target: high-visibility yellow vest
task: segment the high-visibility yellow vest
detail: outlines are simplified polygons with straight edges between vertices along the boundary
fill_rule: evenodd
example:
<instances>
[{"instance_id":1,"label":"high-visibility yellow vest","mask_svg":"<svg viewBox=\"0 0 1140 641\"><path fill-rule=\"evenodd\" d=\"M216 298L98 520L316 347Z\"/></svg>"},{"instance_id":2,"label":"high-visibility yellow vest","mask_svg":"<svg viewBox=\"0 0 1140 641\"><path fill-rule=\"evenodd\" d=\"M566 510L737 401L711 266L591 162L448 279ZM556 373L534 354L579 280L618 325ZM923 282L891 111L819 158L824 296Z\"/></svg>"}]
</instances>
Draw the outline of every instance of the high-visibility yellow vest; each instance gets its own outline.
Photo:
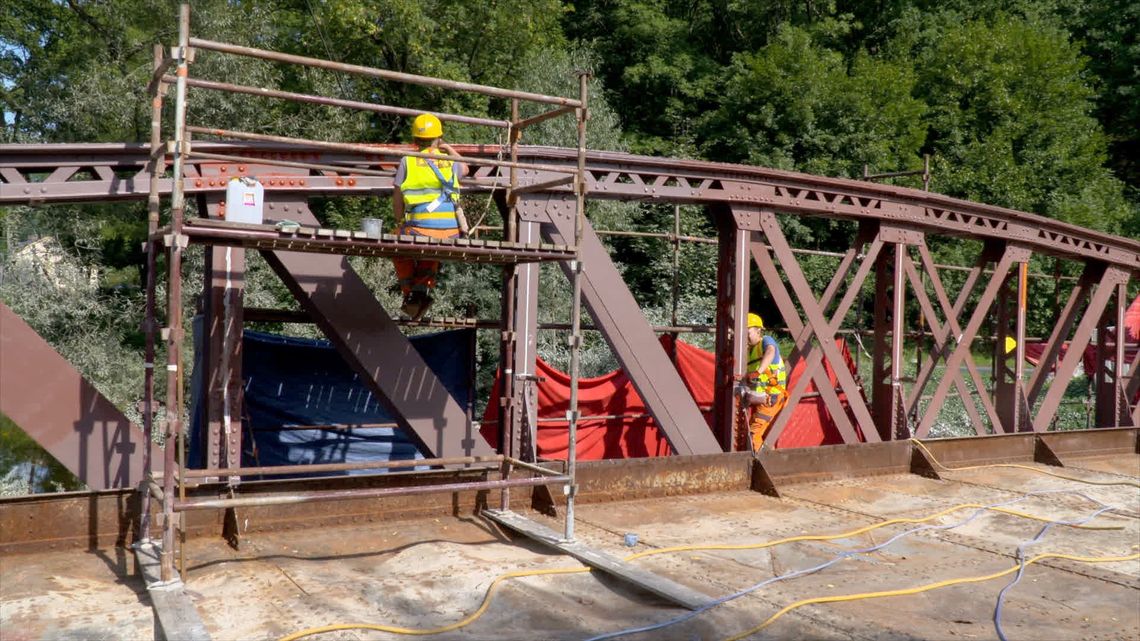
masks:
<instances>
[{"instance_id":1,"label":"high-visibility yellow vest","mask_svg":"<svg viewBox=\"0 0 1140 641\"><path fill-rule=\"evenodd\" d=\"M453 162L448 160L433 160L417 157L405 157L400 161L404 164L405 176L400 188L406 207L405 219L408 224L419 227L437 229L459 228L455 214L460 188L458 177L454 175ZM440 150L428 147L420 152L429 154L443 154Z\"/></svg>"},{"instance_id":2,"label":"high-visibility yellow vest","mask_svg":"<svg viewBox=\"0 0 1140 641\"><path fill-rule=\"evenodd\" d=\"M747 376L750 383L756 392L768 394L786 393L787 373L782 356L779 363L772 363L761 373L760 366L764 353L764 341L750 348ZM778 346L777 355L779 356Z\"/></svg>"}]
</instances>

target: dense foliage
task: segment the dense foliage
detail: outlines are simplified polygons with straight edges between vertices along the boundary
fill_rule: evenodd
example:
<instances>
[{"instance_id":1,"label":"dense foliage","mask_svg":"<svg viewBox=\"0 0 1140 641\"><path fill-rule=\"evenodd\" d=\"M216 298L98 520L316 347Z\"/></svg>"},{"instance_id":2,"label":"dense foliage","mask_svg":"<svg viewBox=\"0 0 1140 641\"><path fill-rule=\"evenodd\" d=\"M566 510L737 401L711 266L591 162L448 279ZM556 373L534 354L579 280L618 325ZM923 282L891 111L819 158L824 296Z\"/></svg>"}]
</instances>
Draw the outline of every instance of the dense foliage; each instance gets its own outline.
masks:
<instances>
[{"instance_id":1,"label":"dense foliage","mask_svg":"<svg viewBox=\"0 0 1140 641\"><path fill-rule=\"evenodd\" d=\"M576 69L593 70L590 147L765 165L837 177L921 168L924 154L933 158L934 191L1011 207L1118 234L1140 236L1137 149L1140 4L1123 0L684 0L500 0L468 3L433 0L195 0L193 17L196 36L406 72L547 93L574 94ZM150 102L145 94L154 43L175 41L177 5L173 0L6 0L0 15L0 143L147 140ZM123 408L133 408L139 373L142 205L0 209L1 299L13 306ZM500 100L206 54L195 61L195 76L390 104L502 117L509 107ZM200 93L190 107L195 120L221 126L323 139L390 142L407 139L404 118L246 97ZM615 238L608 241L632 289L653 321L708 322L712 315L714 249L708 245L684 245L674 313L673 257L663 240ZM497 274L488 268L449 268L437 313L498 315ZM67 288L15 259L27 240L52 237L75 268L95 275L93 281ZM592 204L595 226L641 231L672 231L672 207ZM826 221L786 221L795 245L842 251L853 237L850 225ZM330 226L353 227L365 216L388 215L390 205L382 198L320 201L314 207ZM249 295L256 305L291 305L288 295L264 265L252 257ZM358 260L356 264L388 308L394 308L391 267L385 262ZM543 279L544 316L552 320L567 316L567 284L554 274ZM553 120L524 143L571 145L574 131ZM681 208L682 234L711 236L715 229L701 210ZM931 240L942 261L971 261L977 246ZM586 370L600 372L614 363L595 334L590 336ZM455 125L448 134L453 141L495 142L495 132ZM802 261L813 284L828 278L835 261L815 257ZM553 334L542 341L543 354L564 363L565 342ZM484 383L497 355L492 335L484 338ZM494 224L498 218L487 202L470 202L468 210ZM1030 333L1046 332L1053 319L1043 312L1030 318ZM1067 271L1046 258L1034 258L1033 271ZM1035 295L1053 296L1056 287L1048 280L1035 282ZM848 322L869 318L857 307ZM765 291L753 292L763 310Z\"/></svg>"}]
</instances>

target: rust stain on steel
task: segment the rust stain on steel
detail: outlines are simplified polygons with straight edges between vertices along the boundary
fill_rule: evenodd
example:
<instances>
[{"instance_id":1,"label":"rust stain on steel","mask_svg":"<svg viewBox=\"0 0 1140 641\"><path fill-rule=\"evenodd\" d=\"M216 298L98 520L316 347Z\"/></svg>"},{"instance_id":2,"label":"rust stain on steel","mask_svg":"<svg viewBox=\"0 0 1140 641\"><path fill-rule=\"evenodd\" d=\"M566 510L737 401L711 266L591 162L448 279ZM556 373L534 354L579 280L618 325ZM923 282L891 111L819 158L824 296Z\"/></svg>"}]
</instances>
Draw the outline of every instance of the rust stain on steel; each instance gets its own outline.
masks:
<instances>
[{"instance_id":1,"label":"rust stain on steel","mask_svg":"<svg viewBox=\"0 0 1140 641\"><path fill-rule=\"evenodd\" d=\"M20 553L38 550L86 548L128 543L133 538L138 510L137 494L130 490L105 491L0 499L0 554ZM752 489L753 458L750 452L581 462L578 466L579 502L596 503ZM490 490L354 499L289 505L238 508L236 515L241 532L251 532L323 527L365 522L471 515L486 505ZM764 451L759 460L777 488L803 483L909 473L911 468L912 443L897 441L873 444L843 445ZM992 462L1033 462L1037 438L1048 438L1062 456L1085 457L1110 454L1135 455L1140 428L1086 430L1042 435L1029 433L928 441L924 444L944 464L954 466ZM433 471L421 472L244 482L240 495L254 497L317 491L348 491L476 481L486 478L484 471ZM224 512L217 510L186 512L189 537L222 537ZM190 498L219 498L229 495L224 484L211 484L189 489ZM561 472L559 461L544 466Z\"/></svg>"},{"instance_id":2,"label":"rust stain on steel","mask_svg":"<svg viewBox=\"0 0 1140 641\"><path fill-rule=\"evenodd\" d=\"M782 485L848 478L908 473L911 469L911 444L904 441L887 441L889 442L825 446L805 448L766 450L762 451L759 460L778 490Z\"/></svg>"},{"instance_id":3,"label":"rust stain on steel","mask_svg":"<svg viewBox=\"0 0 1140 641\"><path fill-rule=\"evenodd\" d=\"M1063 460L1068 456L1087 457L1120 454L1131 454L1140 453L1140 430L1133 428L1099 428L1101 429L1044 433L1037 437Z\"/></svg>"},{"instance_id":4,"label":"rust stain on steel","mask_svg":"<svg viewBox=\"0 0 1140 641\"><path fill-rule=\"evenodd\" d=\"M146 440L140 429L132 423L72 366L6 305L0 304L0 410L83 482L93 489L134 486L142 479L143 457Z\"/></svg>"},{"instance_id":5,"label":"rust stain on steel","mask_svg":"<svg viewBox=\"0 0 1140 641\"><path fill-rule=\"evenodd\" d=\"M577 500L584 502L605 502L641 498L650 498L725 490L745 490L750 488L752 458L750 452L731 453L579 462L577 470L579 489ZM707 428L702 421L702 428Z\"/></svg>"},{"instance_id":6,"label":"rust stain on steel","mask_svg":"<svg viewBox=\"0 0 1140 641\"><path fill-rule=\"evenodd\" d=\"M114 489L110 490L0 498L0 555L52 550L85 548L90 549L127 545L134 537L138 511L138 493L132 489Z\"/></svg>"},{"instance_id":7,"label":"rust stain on steel","mask_svg":"<svg viewBox=\"0 0 1140 641\"><path fill-rule=\"evenodd\" d=\"M1035 461L1036 445L1035 433L1016 433L944 439L924 440L923 444L941 464L950 467L1006 462L1031 462Z\"/></svg>"}]
</instances>

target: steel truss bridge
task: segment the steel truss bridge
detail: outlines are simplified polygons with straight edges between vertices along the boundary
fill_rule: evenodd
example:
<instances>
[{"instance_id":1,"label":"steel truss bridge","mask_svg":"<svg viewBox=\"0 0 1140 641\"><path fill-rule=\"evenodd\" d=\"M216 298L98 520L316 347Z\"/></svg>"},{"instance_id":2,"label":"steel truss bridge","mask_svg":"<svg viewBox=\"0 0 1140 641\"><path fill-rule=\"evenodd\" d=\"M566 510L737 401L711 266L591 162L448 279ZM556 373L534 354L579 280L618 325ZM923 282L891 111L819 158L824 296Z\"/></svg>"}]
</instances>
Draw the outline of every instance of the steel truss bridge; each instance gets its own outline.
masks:
<instances>
[{"instance_id":1,"label":"steel truss bridge","mask_svg":"<svg viewBox=\"0 0 1140 641\"><path fill-rule=\"evenodd\" d=\"M587 108L584 79L579 99L541 96L387 72L190 38L186 16L180 44L168 53L157 48L152 88L156 102L151 144L0 145L0 205L148 201L150 276L160 252L167 252L170 299L165 327L159 327L154 278L149 281L147 373L158 365L154 343L165 340L171 373L181 364L181 254L194 244L205 246L207 469L178 471L178 487L213 483L224 490L175 498L174 447L167 447L154 467L146 437L8 308L0 304L0 409L94 489L143 486L164 505L163 578L169 575L173 516L186 511L387 495L393 488L305 492L250 498L232 496L242 476L266 471L241 467L241 329L245 249L259 251L313 320L439 467L485 464L502 471L501 479L435 486L435 491L500 489L505 510L509 487L564 483L573 488L574 471L552 471L535 460L536 405L528 378L535 370L539 265L556 262L575 286L570 343L580 343L578 294L676 455L720 454L745 448L732 388L747 366L746 323L752 267L758 272L795 343L788 362L807 364L788 401L794 406L812 381L847 445L926 438L948 397L960 396L976 435L1048 431L1095 331L1098 362L1114 364L1094 373L1096 427L1140 427L1140 355L1127 362L1124 340L1105 341L1109 327L1123 328L1129 281L1140 276L1140 243L1022 212L905 188L738 165L591 151L583 145ZM323 228L308 206L310 197L388 196L397 159L413 153L407 147L314 141L193 126L186 121L185 91L227 91L395 113L411 111L190 78L191 51L244 55L462 91L481 91L513 101L510 122L443 114L444 119L507 128L508 145L456 145L473 170L464 183L466 192L490 194L506 220L502 239L435 240ZM717 224L716 395L711 431L583 210L587 199L702 205ZM501 451L495 453L476 433L465 410L448 393L346 259L348 255L421 257L502 265L503 305L499 324L503 370ZM1024 371L1027 315L1028 295L1028 262L1034 254L1059 258L1081 266L1033 373ZM823 292L812 289L784 232L784 220L802 215L852 221L855 237ZM875 291L871 381L855 379L834 340L866 283ZM257 175L266 188L266 225L239 225L222 221L228 178ZM927 242L942 235L978 240L982 247L958 292L949 292ZM522 146L517 135L524 127L569 113L579 119L578 149ZM910 298L929 326L932 348L913 380L903 377L903 351L915 328L904 313ZM995 350L992 391L970 349L979 339L1017 345L1008 354ZM168 387L166 431L180 435L181 389ZM177 88L174 138L162 135L162 96ZM538 118L519 118L517 102L530 100L552 107ZM767 441L776 442L792 412L781 413ZM186 197L195 199L202 217L182 218ZM159 203L169 197L173 214L162 221ZM281 220L298 221L300 229L274 227ZM147 472L162 467L163 482Z\"/></svg>"}]
</instances>

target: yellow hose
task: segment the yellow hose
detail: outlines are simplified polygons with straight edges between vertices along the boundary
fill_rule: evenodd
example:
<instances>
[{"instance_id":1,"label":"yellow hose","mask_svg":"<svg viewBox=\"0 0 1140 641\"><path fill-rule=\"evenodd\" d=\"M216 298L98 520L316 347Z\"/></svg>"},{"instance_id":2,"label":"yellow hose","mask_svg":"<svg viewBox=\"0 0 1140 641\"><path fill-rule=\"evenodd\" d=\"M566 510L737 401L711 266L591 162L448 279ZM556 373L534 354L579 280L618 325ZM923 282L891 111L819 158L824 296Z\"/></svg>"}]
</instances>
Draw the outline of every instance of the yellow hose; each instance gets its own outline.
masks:
<instances>
[{"instance_id":1,"label":"yellow hose","mask_svg":"<svg viewBox=\"0 0 1140 641\"><path fill-rule=\"evenodd\" d=\"M420 629L374 624L337 624L307 629L283 637L278 641L292 641L308 636L336 631L355 629L366 629L406 635L430 635L439 634L455 630L465 626L482 616L490 604L492 593L498 584L506 579L552 574L563 574L589 572L591 568L585 567L578 568L558 568L511 572L499 576L492 581L488 587L487 592L479 608L469 616L455 623L441 627Z\"/></svg>"},{"instance_id":2,"label":"yellow hose","mask_svg":"<svg viewBox=\"0 0 1140 641\"><path fill-rule=\"evenodd\" d=\"M844 602L887 597L911 595L957 584L984 582L1014 573L1022 566L1019 564L1007 569L988 575L946 580L915 587L895 590L809 598L796 602L781 609L762 623L746 631L730 637L725 641L739 641L767 627L784 614L806 605L826 603ZM1140 559L1140 554L1117 557L1086 557L1055 553L1044 553L1031 558L1023 564L1026 566L1047 558L1056 558L1087 563L1122 562Z\"/></svg>"},{"instance_id":3,"label":"yellow hose","mask_svg":"<svg viewBox=\"0 0 1140 641\"><path fill-rule=\"evenodd\" d=\"M920 523L932 520L958 510L969 508L983 508L1037 521L1048 522L1053 520L1001 507L990 507L974 503L957 505L925 517L913 518L895 518L841 533L828 535L802 535L755 544L696 545L676 546L635 553L624 558L627 562L653 555L686 551L713 550L735 550L760 549L797 541L823 541L847 538L890 525ZM431 635L452 631L470 624L483 615L489 606L493 592L500 583L508 579L542 575L581 573L593 571L590 567L556 568L511 572L498 576L489 584L483 600L478 609L470 615L455 623L435 628L416 629L376 624L336 624L306 629L283 637L278 641L294 641L305 637L329 632L356 629L366 629L406 635ZM1119 530L1121 526L1096 526L1080 525L1071 527L1100 530Z\"/></svg>"}]
</instances>

